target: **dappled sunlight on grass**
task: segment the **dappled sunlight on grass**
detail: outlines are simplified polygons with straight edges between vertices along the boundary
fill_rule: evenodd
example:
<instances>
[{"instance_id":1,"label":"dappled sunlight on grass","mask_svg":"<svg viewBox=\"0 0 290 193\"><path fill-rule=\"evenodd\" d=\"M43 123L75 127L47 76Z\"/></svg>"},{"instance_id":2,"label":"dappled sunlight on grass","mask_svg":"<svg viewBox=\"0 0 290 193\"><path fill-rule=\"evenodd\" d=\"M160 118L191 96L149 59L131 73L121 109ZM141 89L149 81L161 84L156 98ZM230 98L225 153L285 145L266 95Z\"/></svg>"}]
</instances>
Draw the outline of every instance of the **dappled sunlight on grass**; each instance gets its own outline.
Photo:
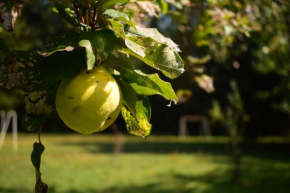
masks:
<instances>
[{"instance_id":1,"label":"dappled sunlight on grass","mask_svg":"<svg viewBox=\"0 0 290 193\"><path fill-rule=\"evenodd\" d=\"M132 136L124 136L123 152L118 154L113 153L115 136L107 135L92 135L88 136L76 135L42 135L42 142L47 149L43 152L41 169L43 181L49 185L49 192L62 193L104 192L109 193L175 193L179 193L242 192L252 193L261 192L290 192L289 182L290 178L290 158L284 156L288 154L289 144L280 142L285 147L280 149L280 155L274 151L270 151L264 154L260 150L260 145L256 144L252 146L242 146L243 154L241 165L242 169L241 180L237 183L231 183L231 153L227 138L213 138L209 139L197 138L187 138L181 141L177 137L169 136L151 136L146 140ZM33 165L29 162L33 144L37 139L36 135L23 135L19 136L19 153L12 152L12 142L11 135L7 137L0 155L0 192L33 192L35 180Z\"/></svg>"}]
</instances>

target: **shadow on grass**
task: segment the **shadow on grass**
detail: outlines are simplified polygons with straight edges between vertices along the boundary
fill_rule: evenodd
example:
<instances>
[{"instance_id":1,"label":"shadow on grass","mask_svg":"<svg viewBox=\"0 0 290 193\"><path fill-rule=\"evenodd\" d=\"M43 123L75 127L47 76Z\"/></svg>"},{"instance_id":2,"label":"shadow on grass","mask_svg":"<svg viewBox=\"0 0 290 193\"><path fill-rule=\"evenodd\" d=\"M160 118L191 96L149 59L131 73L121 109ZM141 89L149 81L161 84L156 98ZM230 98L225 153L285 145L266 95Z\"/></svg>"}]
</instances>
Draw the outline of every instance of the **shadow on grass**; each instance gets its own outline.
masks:
<instances>
[{"instance_id":1,"label":"shadow on grass","mask_svg":"<svg viewBox=\"0 0 290 193\"><path fill-rule=\"evenodd\" d=\"M183 153L203 153L215 155L231 155L230 143L226 143L190 142L171 142L145 141L143 142L124 142L122 149L123 149L122 153L147 153L166 154L174 152ZM254 143L241 143L239 146L241 149L243 156L249 156L263 159L272 160L290 161L290 143L283 143L279 144L275 143L268 143L264 144ZM102 142L65 142L60 145L71 146L76 146L83 147L87 151L91 153L113 153L114 147L114 143Z\"/></svg>"},{"instance_id":2,"label":"shadow on grass","mask_svg":"<svg viewBox=\"0 0 290 193\"><path fill-rule=\"evenodd\" d=\"M1 184L0 187L0 193L28 193L32 191L25 189L11 188L5 188L1 187Z\"/></svg>"},{"instance_id":3,"label":"shadow on grass","mask_svg":"<svg viewBox=\"0 0 290 193\"><path fill-rule=\"evenodd\" d=\"M225 172L217 171L208 173L208 174L196 176L195 175L173 174L167 177L169 181L164 181L161 183L154 183L141 186L131 185L127 187L118 186L109 188L104 190L96 190L92 189L86 190L77 190L73 189L66 192L67 193L81 193L85 192L90 193L274 193L272 192L281 193L290 193L290 173L283 173L283 170L278 170L273 166L269 166L266 168L262 166L254 169L247 168L243 173L243 177L240 182L234 183L231 180L230 172ZM161 179L164 176L160 176Z\"/></svg>"},{"instance_id":4,"label":"shadow on grass","mask_svg":"<svg viewBox=\"0 0 290 193\"><path fill-rule=\"evenodd\" d=\"M219 170L202 175L187 175L176 173L168 174L164 180L160 180L159 182L142 185L118 186L114 186L103 190L91 189L83 189L80 187L62 192L58 191L56 187L49 187L49 193L274 193L272 192L281 193L290 193L290 188L289 184L290 180L290 174L272 165L266 165L261 164L260 166L251 166L244 168L242 175L243 178L238 183L234 183L231 181L230 172L227 172ZM4 189L0 187L0 193L25 193L30 191L17 189ZM164 176L160 176L159 179L165 178ZM96 187L98 185L96 181Z\"/></svg>"}]
</instances>

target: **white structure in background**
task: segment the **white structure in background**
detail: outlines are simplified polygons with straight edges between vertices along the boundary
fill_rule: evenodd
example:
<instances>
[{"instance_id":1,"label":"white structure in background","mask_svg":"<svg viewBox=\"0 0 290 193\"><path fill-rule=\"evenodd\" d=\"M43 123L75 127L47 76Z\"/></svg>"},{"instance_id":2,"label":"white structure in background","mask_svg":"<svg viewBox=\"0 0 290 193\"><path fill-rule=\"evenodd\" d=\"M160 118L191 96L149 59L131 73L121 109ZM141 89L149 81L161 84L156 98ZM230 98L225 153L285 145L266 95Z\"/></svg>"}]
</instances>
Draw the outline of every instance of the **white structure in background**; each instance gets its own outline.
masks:
<instances>
[{"instance_id":1,"label":"white structure in background","mask_svg":"<svg viewBox=\"0 0 290 193\"><path fill-rule=\"evenodd\" d=\"M207 136L211 136L211 131L209 121L207 117L202 115L184 115L180 117L179 122L179 136L180 138L184 138L188 133L187 123L190 122L201 122L200 129L200 136L202 135Z\"/></svg>"},{"instance_id":2,"label":"white structure in background","mask_svg":"<svg viewBox=\"0 0 290 193\"><path fill-rule=\"evenodd\" d=\"M16 153L18 151L17 126L17 112L14 110L10 110L6 113L5 111L1 110L0 112L1 122L1 126L0 143L0 151L2 147L4 142L5 137L11 121L12 119L12 128L13 144L13 148Z\"/></svg>"}]
</instances>

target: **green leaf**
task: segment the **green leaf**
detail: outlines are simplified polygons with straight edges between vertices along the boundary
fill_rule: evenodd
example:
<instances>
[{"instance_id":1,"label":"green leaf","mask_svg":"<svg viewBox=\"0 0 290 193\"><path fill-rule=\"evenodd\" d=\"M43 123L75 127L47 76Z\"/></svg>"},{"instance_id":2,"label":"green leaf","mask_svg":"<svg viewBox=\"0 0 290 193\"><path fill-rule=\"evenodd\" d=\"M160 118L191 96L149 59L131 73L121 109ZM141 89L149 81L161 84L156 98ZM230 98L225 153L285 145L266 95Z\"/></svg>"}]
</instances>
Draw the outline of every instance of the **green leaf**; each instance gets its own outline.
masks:
<instances>
[{"instance_id":1,"label":"green leaf","mask_svg":"<svg viewBox=\"0 0 290 193\"><path fill-rule=\"evenodd\" d=\"M134 2L141 1L153 1L151 0L98 0L100 1L93 6L98 9L98 10L102 12L116 5L124 5L130 2Z\"/></svg>"},{"instance_id":2,"label":"green leaf","mask_svg":"<svg viewBox=\"0 0 290 193\"><path fill-rule=\"evenodd\" d=\"M28 114L23 116L22 122L23 126L28 130L35 130L40 124L44 122L46 118L52 111L54 107L54 99L57 88L57 84L49 84L45 77L46 77L44 72L48 73L44 67L44 59L39 53L35 52L13 51L15 52L8 53L9 60L3 64L1 64L1 68L3 71L3 76L1 76L0 88L7 89L17 88L21 88L25 93L24 95L25 109ZM56 72L52 72L51 71L52 75Z\"/></svg>"},{"instance_id":3,"label":"green leaf","mask_svg":"<svg viewBox=\"0 0 290 193\"><path fill-rule=\"evenodd\" d=\"M41 160L41 156L45 149L44 145L40 142L39 143L35 142L33 146L33 150L31 154L31 161L36 170L40 171L38 170L40 170Z\"/></svg>"},{"instance_id":4,"label":"green leaf","mask_svg":"<svg viewBox=\"0 0 290 193\"><path fill-rule=\"evenodd\" d=\"M79 27L80 25L80 23L76 17L73 16L75 15L68 14L70 13L66 11L66 9L70 9L57 2L54 3L54 4L60 16L66 21L72 25L76 27Z\"/></svg>"},{"instance_id":5,"label":"green leaf","mask_svg":"<svg viewBox=\"0 0 290 193\"><path fill-rule=\"evenodd\" d=\"M106 61L113 51L114 50L117 39L115 35L112 31L108 30L102 30L100 31L90 32L86 32L81 34L80 38L82 41L86 40L90 42L91 46L87 43L88 47L87 48L89 51L92 50L96 58L94 59L96 60L95 63L99 64L105 61Z\"/></svg>"},{"instance_id":6,"label":"green leaf","mask_svg":"<svg viewBox=\"0 0 290 193\"><path fill-rule=\"evenodd\" d=\"M121 110L121 113L126 123L127 131L131 134L139 136L145 138L150 134L152 125L149 122L151 118L151 109L149 100L147 96L137 95L135 91L131 85L123 81L120 76L115 76L115 77L119 84L122 91L123 99L123 106ZM111 70L110 68L109 71Z\"/></svg>"},{"instance_id":7,"label":"green leaf","mask_svg":"<svg viewBox=\"0 0 290 193\"><path fill-rule=\"evenodd\" d=\"M40 125L43 124L53 111L55 104L55 97L59 82L56 83L58 84L52 84L48 86L46 86L41 89L28 93L28 92L24 94L24 101L26 114L22 117L22 119L21 123L24 129L28 131L32 131L37 130Z\"/></svg>"},{"instance_id":8,"label":"green leaf","mask_svg":"<svg viewBox=\"0 0 290 193\"><path fill-rule=\"evenodd\" d=\"M54 38L47 43L46 48L46 52L42 54L47 57L56 52L64 51L71 52L75 49L81 48L85 48L86 62L88 70L92 69L96 61L99 62L106 60L109 54L114 48L114 39L115 35L109 30L105 31L90 32L86 32L79 34L71 32L58 37ZM70 57L76 58L72 53ZM67 58L70 62L77 63L72 61ZM67 64L68 62L63 61ZM84 57L78 56L82 58ZM75 61L79 61L78 59Z\"/></svg>"},{"instance_id":9,"label":"green leaf","mask_svg":"<svg viewBox=\"0 0 290 193\"><path fill-rule=\"evenodd\" d=\"M35 193L46 193L48 192L48 188L47 184L43 183L41 179L40 167L41 163L41 156L45 149L44 145L40 142L39 143L35 142L33 146L33 150L31 154L31 161L36 170L35 169L36 174L36 178Z\"/></svg>"},{"instance_id":10,"label":"green leaf","mask_svg":"<svg viewBox=\"0 0 290 193\"><path fill-rule=\"evenodd\" d=\"M127 38L126 37L124 29L124 24L123 26L122 22L113 20L114 19L108 19L108 20L110 24L111 25L107 26L108 28L114 32L116 36L121 38L123 39Z\"/></svg>"},{"instance_id":11,"label":"green leaf","mask_svg":"<svg viewBox=\"0 0 290 193\"><path fill-rule=\"evenodd\" d=\"M37 129L51 113L54 107L55 95L60 79L71 78L77 74L80 70L86 66L85 49L83 48L79 48L69 52L64 51L60 52L56 52L48 57L42 57L38 52L34 52L15 51L7 54L9 59L7 62L1 64L1 69L3 70L1 78L0 87L5 89L20 88L25 91L24 99L26 114L22 120L23 127L30 131Z\"/></svg>"},{"instance_id":12,"label":"green leaf","mask_svg":"<svg viewBox=\"0 0 290 193\"><path fill-rule=\"evenodd\" d=\"M69 79L74 77L81 69L85 68L88 60L86 56L89 53L83 48L78 48L70 52L63 51L59 52L56 52L48 57L44 57L44 64L42 68L42 75L43 79L48 81L50 83L56 82L63 79Z\"/></svg>"},{"instance_id":13,"label":"green leaf","mask_svg":"<svg viewBox=\"0 0 290 193\"><path fill-rule=\"evenodd\" d=\"M1 77L0 88L8 89L15 88L20 88L25 91L30 92L39 88L43 87L46 83L42 76L43 57L39 53L35 51L28 52L20 51L15 51L7 54L9 60L4 63L0 64L4 75L5 76Z\"/></svg>"},{"instance_id":14,"label":"green leaf","mask_svg":"<svg viewBox=\"0 0 290 193\"><path fill-rule=\"evenodd\" d=\"M78 47L79 38L79 34L75 32L69 32L60 36L49 39L49 40L46 44L44 50L45 48L45 53L44 51L43 56L48 56L58 51L71 51Z\"/></svg>"},{"instance_id":15,"label":"green leaf","mask_svg":"<svg viewBox=\"0 0 290 193\"><path fill-rule=\"evenodd\" d=\"M151 110L150 105L148 98L144 96L138 95L138 99L136 102L135 109L136 113L134 114L124 105L121 110L121 113L126 123L127 131L131 134L139 136L145 138L150 134L152 126L149 122L151 114Z\"/></svg>"},{"instance_id":16,"label":"green leaf","mask_svg":"<svg viewBox=\"0 0 290 193\"><path fill-rule=\"evenodd\" d=\"M78 43L80 47L84 47L86 51L86 56L87 68L88 70L92 70L95 62L95 55L93 51L93 48L90 41L88 40L82 40Z\"/></svg>"},{"instance_id":17,"label":"green leaf","mask_svg":"<svg viewBox=\"0 0 290 193\"><path fill-rule=\"evenodd\" d=\"M57 83L44 86L37 89L32 92L26 92L24 95L25 109L28 114L33 116L48 115L51 113L54 107L54 101L56 92L58 87L59 81Z\"/></svg>"},{"instance_id":18,"label":"green leaf","mask_svg":"<svg viewBox=\"0 0 290 193\"><path fill-rule=\"evenodd\" d=\"M129 84L125 82L118 76L115 77L115 78L120 86L121 90L122 90L123 102L124 104L133 115L136 115L136 104L138 99L137 95L135 91L130 84Z\"/></svg>"},{"instance_id":19,"label":"green leaf","mask_svg":"<svg viewBox=\"0 0 290 193\"><path fill-rule=\"evenodd\" d=\"M164 1L166 0L157 0L157 2L160 8L162 13L165 14L166 14L168 9L168 4Z\"/></svg>"},{"instance_id":20,"label":"green leaf","mask_svg":"<svg viewBox=\"0 0 290 193\"><path fill-rule=\"evenodd\" d=\"M131 65L129 61L124 61L120 62L112 62L105 64L106 68L113 68L117 71L118 71L120 75L119 76L122 80L131 85L132 89L139 95L153 95L157 94L163 96L165 99L175 101L173 102L177 103L178 99L170 83L161 80L158 74L145 74L139 70L135 69L133 65Z\"/></svg>"},{"instance_id":21,"label":"green leaf","mask_svg":"<svg viewBox=\"0 0 290 193\"><path fill-rule=\"evenodd\" d=\"M169 38L164 37L156 28L145 28L139 27L136 29L132 28L128 28L128 32L129 32L138 36L145 37L149 37L153 39L157 42L165 44L175 52L181 52L178 45L176 44Z\"/></svg>"},{"instance_id":22,"label":"green leaf","mask_svg":"<svg viewBox=\"0 0 290 193\"><path fill-rule=\"evenodd\" d=\"M95 7L100 11L102 12L116 5L123 5L131 1L129 0L101 0L97 3L96 3Z\"/></svg>"},{"instance_id":23,"label":"green leaf","mask_svg":"<svg viewBox=\"0 0 290 193\"><path fill-rule=\"evenodd\" d=\"M113 9L108 9L102 14L107 15L112 18L118 20L127 24L133 28L134 29L136 29L136 26L135 25L125 13L120 12Z\"/></svg>"},{"instance_id":24,"label":"green leaf","mask_svg":"<svg viewBox=\"0 0 290 193\"><path fill-rule=\"evenodd\" d=\"M128 39L133 39L131 40L126 42L127 47L129 48L120 48L120 51L124 53L132 55L146 63L148 65L156 69L161 71L164 75L172 79L177 77L181 75L184 71L183 65L184 66L183 62L181 58L177 53L172 51L167 45L159 43L150 38L139 38L139 40L137 36L135 37L128 37Z\"/></svg>"},{"instance_id":25,"label":"green leaf","mask_svg":"<svg viewBox=\"0 0 290 193\"><path fill-rule=\"evenodd\" d=\"M182 60L177 51L180 51L177 45L173 43L170 39L163 36L155 29L148 29L138 28L136 32L133 28L129 28L127 33L125 34L124 25L118 21L115 21L111 19L107 19L111 24L107 27L112 30L116 35L124 40L124 45L121 44L117 49L121 52L132 55L146 63L148 65L160 71L165 75L170 78L176 78L181 75L184 71L184 65Z\"/></svg>"}]
</instances>

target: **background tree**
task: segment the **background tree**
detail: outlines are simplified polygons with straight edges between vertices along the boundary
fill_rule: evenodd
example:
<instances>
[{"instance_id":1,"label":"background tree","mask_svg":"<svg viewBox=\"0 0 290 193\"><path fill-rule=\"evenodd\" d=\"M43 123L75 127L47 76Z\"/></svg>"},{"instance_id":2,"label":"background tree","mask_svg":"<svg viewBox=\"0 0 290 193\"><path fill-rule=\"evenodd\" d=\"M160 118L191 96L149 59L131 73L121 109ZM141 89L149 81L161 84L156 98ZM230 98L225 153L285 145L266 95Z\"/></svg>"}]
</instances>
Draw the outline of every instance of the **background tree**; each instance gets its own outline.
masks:
<instances>
[{"instance_id":1,"label":"background tree","mask_svg":"<svg viewBox=\"0 0 290 193\"><path fill-rule=\"evenodd\" d=\"M283 135L289 133L288 103L289 65L289 14L290 6L288 1L281 0L273 1L268 0L254 1L240 0L212 1L159 1L164 5L162 10L164 14L161 19L152 21L163 32L171 36L180 46L183 51L181 55L185 60L187 72L177 81L192 82L188 85L180 83L177 87L190 88L193 92L191 103L192 109L207 114L210 105L206 103L198 110L197 103L201 103L199 96L204 96L203 91L192 90L191 86L196 83L207 92L210 92L209 98L218 100L223 112L226 113L226 107L230 102L227 97L228 93L234 92L230 85L231 80L236 81L247 117L247 122L240 132L250 140L262 135Z\"/></svg>"}]
</instances>

